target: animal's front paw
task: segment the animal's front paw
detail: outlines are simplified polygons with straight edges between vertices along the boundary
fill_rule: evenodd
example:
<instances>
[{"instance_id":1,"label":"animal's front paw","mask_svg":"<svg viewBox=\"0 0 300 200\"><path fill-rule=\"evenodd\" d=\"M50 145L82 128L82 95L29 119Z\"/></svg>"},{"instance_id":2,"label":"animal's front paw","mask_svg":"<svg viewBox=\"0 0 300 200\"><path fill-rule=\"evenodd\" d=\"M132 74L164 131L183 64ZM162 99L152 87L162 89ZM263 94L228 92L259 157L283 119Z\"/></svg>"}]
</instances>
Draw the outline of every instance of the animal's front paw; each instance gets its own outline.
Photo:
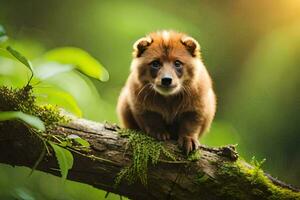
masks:
<instances>
[{"instance_id":1,"label":"animal's front paw","mask_svg":"<svg viewBox=\"0 0 300 200\"><path fill-rule=\"evenodd\" d=\"M166 141L164 140L168 140L172 137L171 136L168 132L163 129L154 129L150 127L146 127L146 129L144 131L149 135L159 140Z\"/></svg>"},{"instance_id":2,"label":"animal's front paw","mask_svg":"<svg viewBox=\"0 0 300 200\"><path fill-rule=\"evenodd\" d=\"M156 132L155 137L159 140L165 141L170 139L171 137L169 133L165 132L161 133L157 133Z\"/></svg>"},{"instance_id":3,"label":"animal's front paw","mask_svg":"<svg viewBox=\"0 0 300 200\"><path fill-rule=\"evenodd\" d=\"M178 141L179 146L182 148L187 155L192 151L197 150L199 148L200 144L198 140L198 136L197 135L195 136L179 136Z\"/></svg>"}]
</instances>

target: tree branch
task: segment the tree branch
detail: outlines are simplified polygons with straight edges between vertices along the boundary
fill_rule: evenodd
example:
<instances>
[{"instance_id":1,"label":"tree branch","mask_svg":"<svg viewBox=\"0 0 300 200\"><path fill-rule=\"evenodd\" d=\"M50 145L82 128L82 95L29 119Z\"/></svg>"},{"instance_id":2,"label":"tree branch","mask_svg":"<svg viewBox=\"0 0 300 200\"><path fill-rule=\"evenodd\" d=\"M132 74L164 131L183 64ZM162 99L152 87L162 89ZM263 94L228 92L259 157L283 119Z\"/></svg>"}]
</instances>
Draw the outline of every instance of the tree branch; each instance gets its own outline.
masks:
<instances>
[{"instance_id":1,"label":"tree branch","mask_svg":"<svg viewBox=\"0 0 300 200\"><path fill-rule=\"evenodd\" d=\"M239 158L233 145L219 148L212 148L201 146L201 156L199 160L193 161L189 161L181 152L177 147L176 142L166 142L166 146L177 158L177 162L159 162L156 166L150 165L148 171L148 185L144 186L139 181L129 186L124 180L117 188L113 188L116 175L126 166L130 165L132 158L132 151L128 150L125 152L126 145L128 139L120 136L117 132L117 127L107 124L103 124L81 119L74 119L67 125L62 125L57 127L56 134L66 135L75 134L88 141L91 145L91 150L90 154L103 159L97 159L85 156L80 153L72 152L74 157L74 164L68 175L68 179L71 180L89 184L97 188L126 196L132 199L202 199L206 200L247 199L300 199L300 194L299 190L273 178L270 175L263 173L259 167L252 166ZM33 167L39 158L44 147L40 140L36 138L30 133L25 125L15 121L9 121L0 123L0 162L13 165ZM44 157L36 169L59 176L60 176L59 170L54 154Z\"/></svg>"}]
</instances>

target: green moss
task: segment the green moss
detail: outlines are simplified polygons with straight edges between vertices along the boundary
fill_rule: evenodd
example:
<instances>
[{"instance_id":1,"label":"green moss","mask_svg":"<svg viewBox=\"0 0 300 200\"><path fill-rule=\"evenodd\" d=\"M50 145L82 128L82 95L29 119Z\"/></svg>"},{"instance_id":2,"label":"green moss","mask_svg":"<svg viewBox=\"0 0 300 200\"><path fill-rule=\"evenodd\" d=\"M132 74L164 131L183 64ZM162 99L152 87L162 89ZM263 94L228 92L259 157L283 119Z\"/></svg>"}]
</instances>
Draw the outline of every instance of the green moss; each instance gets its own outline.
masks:
<instances>
[{"instance_id":1,"label":"green moss","mask_svg":"<svg viewBox=\"0 0 300 200\"><path fill-rule=\"evenodd\" d=\"M21 111L27 114L33 115L39 117L44 123L46 127L47 131L51 130L54 126L60 123L65 123L69 120L65 116L61 115L59 109L55 106L50 105L46 105L40 106L36 104L35 97L32 92L32 85L28 85L20 89L15 89L9 88L4 86L0 87L0 111Z\"/></svg>"},{"instance_id":2,"label":"green moss","mask_svg":"<svg viewBox=\"0 0 300 200\"><path fill-rule=\"evenodd\" d=\"M200 150L198 150L191 152L188 156L188 160L191 161L196 161L200 160L201 156L201 154Z\"/></svg>"},{"instance_id":3,"label":"green moss","mask_svg":"<svg viewBox=\"0 0 300 200\"><path fill-rule=\"evenodd\" d=\"M292 190L285 188L280 187L272 183L272 181L267 177L265 175L262 169L261 168L261 164L257 166L257 165L250 169L245 167L244 166L241 160L240 162L237 162L237 166L240 168L240 172L245 175L245 176L253 185L257 185L258 187L268 191L270 193L269 200L300 200L300 192L293 192ZM259 162L261 163L265 162L263 161L264 162Z\"/></svg>"},{"instance_id":4,"label":"green moss","mask_svg":"<svg viewBox=\"0 0 300 200\"><path fill-rule=\"evenodd\" d=\"M168 151L164 147L162 143L149 136L148 136L143 133L132 130L124 129L120 129L119 134L123 137L128 137L128 144L127 148L131 149L133 153L133 160L131 165L126 167L120 171L115 180L115 185L118 186L122 179L124 179L130 184L134 183L135 181L140 180L142 184L147 185L147 174L149 162L153 165L157 164L161 155L162 155L172 160L176 160L174 156Z\"/></svg>"},{"instance_id":5,"label":"green moss","mask_svg":"<svg viewBox=\"0 0 300 200\"><path fill-rule=\"evenodd\" d=\"M200 194L199 198L207 199L212 194L218 198L215 199L230 200L245 200L243 199L252 200L300 200L300 192L295 192L287 188L284 188L276 185L266 176L261 168L264 160L260 162L252 161L253 166L251 166L242 159L239 159L235 162L221 162L217 161L211 164L217 168L216 172L212 178L204 172L200 170L195 176L195 180L199 187ZM210 195L206 194L209 190Z\"/></svg>"},{"instance_id":6,"label":"green moss","mask_svg":"<svg viewBox=\"0 0 300 200\"><path fill-rule=\"evenodd\" d=\"M209 176L205 173L203 171L199 171L196 175L196 181L198 184L202 184L209 180Z\"/></svg>"},{"instance_id":7,"label":"green moss","mask_svg":"<svg viewBox=\"0 0 300 200\"><path fill-rule=\"evenodd\" d=\"M279 200L300 200L300 192L295 192L289 189L280 187L272 183L272 181L267 177L265 175L261 167L262 162L255 162L260 165L254 165L253 167L249 167L244 161L240 159L234 164L230 163L228 164L224 163L221 167L221 172L219 175L220 179L225 183L219 192L219 194L225 194L231 196L231 199L256 199Z\"/></svg>"}]
</instances>

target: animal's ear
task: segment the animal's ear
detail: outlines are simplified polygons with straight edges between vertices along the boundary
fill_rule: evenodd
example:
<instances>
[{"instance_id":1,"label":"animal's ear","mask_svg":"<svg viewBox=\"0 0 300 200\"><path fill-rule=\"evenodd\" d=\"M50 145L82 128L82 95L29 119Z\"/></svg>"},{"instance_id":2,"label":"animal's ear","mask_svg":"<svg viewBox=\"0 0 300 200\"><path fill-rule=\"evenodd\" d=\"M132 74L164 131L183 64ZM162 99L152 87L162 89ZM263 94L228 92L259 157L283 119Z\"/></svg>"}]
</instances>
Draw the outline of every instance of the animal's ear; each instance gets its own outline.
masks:
<instances>
[{"instance_id":1,"label":"animal's ear","mask_svg":"<svg viewBox=\"0 0 300 200\"><path fill-rule=\"evenodd\" d=\"M134 49L133 54L134 57L140 57L147 48L152 42L152 38L151 38L149 36L141 38L134 43L133 48Z\"/></svg>"},{"instance_id":2,"label":"animal's ear","mask_svg":"<svg viewBox=\"0 0 300 200\"><path fill-rule=\"evenodd\" d=\"M198 42L193 38L188 36L184 36L181 40L182 43L190 53L193 57L199 57L200 55L200 46Z\"/></svg>"}]
</instances>

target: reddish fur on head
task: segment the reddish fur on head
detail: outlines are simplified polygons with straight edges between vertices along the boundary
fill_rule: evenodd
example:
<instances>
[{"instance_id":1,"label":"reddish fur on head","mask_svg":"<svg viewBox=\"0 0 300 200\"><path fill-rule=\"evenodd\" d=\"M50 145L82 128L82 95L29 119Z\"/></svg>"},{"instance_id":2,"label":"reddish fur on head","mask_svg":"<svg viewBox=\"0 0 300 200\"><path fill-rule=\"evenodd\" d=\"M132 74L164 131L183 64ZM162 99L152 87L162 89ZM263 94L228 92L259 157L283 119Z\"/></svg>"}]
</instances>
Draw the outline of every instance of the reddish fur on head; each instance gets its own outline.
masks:
<instances>
[{"instance_id":1,"label":"reddish fur on head","mask_svg":"<svg viewBox=\"0 0 300 200\"><path fill-rule=\"evenodd\" d=\"M177 138L180 145L184 147L187 152L197 148L199 144L198 138L210 125L214 116L215 110L215 96L212 87L211 80L207 71L200 58L200 47L197 41L191 37L184 34L173 31L162 31L151 33L147 36L138 40L134 45L133 60L131 66L131 71L126 84L121 93L118 104L118 114L123 126L127 128L142 130L151 135L159 139L164 140L172 138Z\"/></svg>"}]
</instances>

